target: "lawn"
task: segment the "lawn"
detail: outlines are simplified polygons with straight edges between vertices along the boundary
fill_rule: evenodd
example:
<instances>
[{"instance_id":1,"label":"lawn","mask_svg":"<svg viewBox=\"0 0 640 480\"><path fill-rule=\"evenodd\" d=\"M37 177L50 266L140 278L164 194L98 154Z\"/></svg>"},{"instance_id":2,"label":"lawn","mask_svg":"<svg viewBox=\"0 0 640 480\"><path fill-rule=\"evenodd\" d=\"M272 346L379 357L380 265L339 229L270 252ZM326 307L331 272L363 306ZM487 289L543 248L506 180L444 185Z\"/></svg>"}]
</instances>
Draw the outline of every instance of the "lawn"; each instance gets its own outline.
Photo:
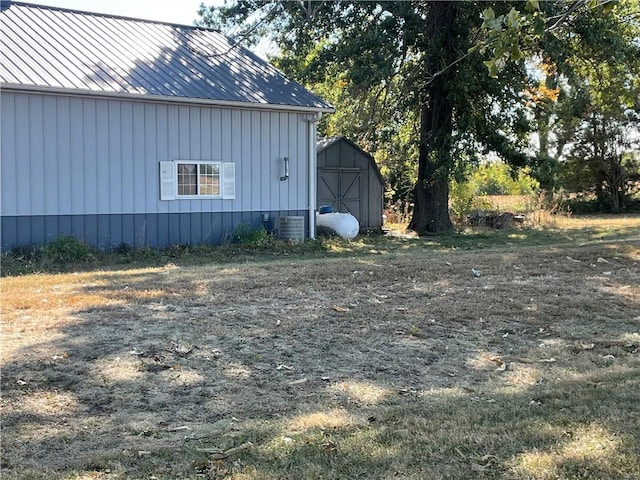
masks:
<instances>
[{"instance_id":1,"label":"lawn","mask_svg":"<svg viewBox=\"0 0 640 480\"><path fill-rule=\"evenodd\" d=\"M111 265L65 273L41 273L2 278L2 479L11 479L477 479L640 479L640 216L615 218L572 219L544 231L479 232L429 239L396 236L327 243L324 249L259 252L225 261L176 261L157 266Z\"/></svg>"}]
</instances>

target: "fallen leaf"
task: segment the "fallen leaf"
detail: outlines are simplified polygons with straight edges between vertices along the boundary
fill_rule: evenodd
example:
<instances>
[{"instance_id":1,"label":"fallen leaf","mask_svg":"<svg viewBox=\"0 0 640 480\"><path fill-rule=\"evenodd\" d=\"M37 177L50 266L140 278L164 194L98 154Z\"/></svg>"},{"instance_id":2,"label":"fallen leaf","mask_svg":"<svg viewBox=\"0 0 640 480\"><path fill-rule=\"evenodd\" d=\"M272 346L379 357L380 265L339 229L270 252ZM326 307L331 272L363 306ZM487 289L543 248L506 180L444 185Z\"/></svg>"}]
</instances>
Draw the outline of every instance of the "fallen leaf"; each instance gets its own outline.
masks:
<instances>
[{"instance_id":1,"label":"fallen leaf","mask_svg":"<svg viewBox=\"0 0 640 480\"><path fill-rule=\"evenodd\" d=\"M301 379L295 380L288 383L288 385L298 385L306 383L308 380L307 378L303 378Z\"/></svg>"},{"instance_id":2,"label":"fallen leaf","mask_svg":"<svg viewBox=\"0 0 640 480\"><path fill-rule=\"evenodd\" d=\"M598 259L597 257L597 262L600 263L610 263L607 260L601 257L599 257Z\"/></svg>"},{"instance_id":3,"label":"fallen leaf","mask_svg":"<svg viewBox=\"0 0 640 480\"><path fill-rule=\"evenodd\" d=\"M484 472L490 467L491 463L490 462L485 465L481 465L476 463L472 463L471 466L471 470L474 472L480 473Z\"/></svg>"},{"instance_id":4,"label":"fallen leaf","mask_svg":"<svg viewBox=\"0 0 640 480\"><path fill-rule=\"evenodd\" d=\"M350 309L346 307L343 307L338 305L334 305L333 308L336 312L345 313L350 311Z\"/></svg>"},{"instance_id":5,"label":"fallen leaf","mask_svg":"<svg viewBox=\"0 0 640 480\"><path fill-rule=\"evenodd\" d=\"M573 347L573 351L577 353L586 350L592 350L595 348L595 344L591 343L587 344L580 342L576 342Z\"/></svg>"},{"instance_id":6,"label":"fallen leaf","mask_svg":"<svg viewBox=\"0 0 640 480\"><path fill-rule=\"evenodd\" d=\"M335 443L333 442L327 442L323 444L324 451L326 455L336 455L337 453L337 447Z\"/></svg>"},{"instance_id":7,"label":"fallen leaf","mask_svg":"<svg viewBox=\"0 0 640 480\"><path fill-rule=\"evenodd\" d=\"M225 451L221 451L216 448L196 448L196 450L203 453L207 453L211 454L212 460L221 460L240 452L249 448L253 445L251 442L246 442L236 447L233 447Z\"/></svg>"},{"instance_id":8,"label":"fallen leaf","mask_svg":"<svg viewBox=\"0 0 640 480\"><path fill-rule=\"evenodd\" d=\"M489 360L495 363L504 363L501 357L499 356L492 356L488 358L490 359Z\"/></svg>"},{"instance_id":9,"label":"fallen leaf","mask_svg":"<svg viewBox=\"0 0 640 480\"><path fill-rule=\"evenodd\" d=\"M536 360L529 358L523 357L521 357L517 359L518 362L528 364L532 364L537 362Z\"/></svg>"},{"instance_id":10,"label":"fallen leaf","mask_svg":"<svg viewBox=\"0 0 640 480\"><path fill-rule=\"evenodd\" d=\"M194 347L191 345L174 343L174 352L182 356L186 356L187 355L192 351Z\"/></svg>"},{"instance_id":11,"label":"fallen leaf","mask_svg":"<svg viewBox=\"0 0 640 480\"><path fill-rule=\"evenodd\" d=\"M167 428L167 431L172 432L180 431L185 430L191 430L191 428L190 427L185 425L186 426L171 427Z\"/></svg>"},{"instance_id":12,"label":"fallen leaf","mask_svg":"<svg viewBox=\"0 0 640 480\"><path fill-rule=\"evenodd\" d=\"M572 262L579 263L580 263L580 260L574 259L572 257L568 256L567 255L566 259Z\"/></svg>"}]
</instances>

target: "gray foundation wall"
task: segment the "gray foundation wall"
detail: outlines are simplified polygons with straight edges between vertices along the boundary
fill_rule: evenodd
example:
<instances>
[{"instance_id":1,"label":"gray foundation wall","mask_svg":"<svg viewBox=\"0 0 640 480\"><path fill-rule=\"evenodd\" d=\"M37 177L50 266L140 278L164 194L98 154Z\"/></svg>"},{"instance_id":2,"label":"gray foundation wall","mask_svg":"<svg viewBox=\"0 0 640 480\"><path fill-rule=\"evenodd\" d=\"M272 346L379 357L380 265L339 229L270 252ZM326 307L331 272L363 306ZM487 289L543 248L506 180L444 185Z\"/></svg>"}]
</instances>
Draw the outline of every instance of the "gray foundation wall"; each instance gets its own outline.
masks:
<instances>
[{"instance_id":1,"label":"gray foundation wall","mask_svg":"<svg viewBox=\"0 0 640 480\"><path fill-rule=\"evenodd\" d=\"M268 214L269 219L265 225L268 231L272 231L277 228L279 216L305 216L305 237L308 237L308 210L292 210L290 211L166 213L146 214L113 214L65 215L2 216L0 224L0 244L3 252L17 246L32 245L43 245L62 235L72 235L91 246L103 249L108 249L123 244L136 248L146 247L161 248L176 244L220 244L230 240L239 225L243 224L258 228L263 225L263 214Z\"/></svg>"}]
</instances>

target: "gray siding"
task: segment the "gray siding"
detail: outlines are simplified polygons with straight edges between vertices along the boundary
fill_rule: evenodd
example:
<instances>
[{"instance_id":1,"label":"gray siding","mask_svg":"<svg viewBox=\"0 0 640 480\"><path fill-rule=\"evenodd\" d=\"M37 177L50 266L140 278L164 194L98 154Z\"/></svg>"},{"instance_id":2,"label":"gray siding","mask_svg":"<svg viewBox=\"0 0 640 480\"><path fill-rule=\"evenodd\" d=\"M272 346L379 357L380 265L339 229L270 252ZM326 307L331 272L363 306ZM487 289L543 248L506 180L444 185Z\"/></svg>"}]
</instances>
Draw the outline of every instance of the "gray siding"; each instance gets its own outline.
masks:
<instances>
[{"instance_id":1,"label":"gray siding","mask_svg":"<svg viewBox=\"0 0 640 480\"><path fill-rule=\"evenodd\" d=\"M72 235L90 245L103 249L113 248L123 243L136 248L145 246L162 247L178 244L218 244L231 240L238 225L245 224L258 229L262 224L261 212L201 212L193 213L71 215L2 216L0 227L2 234L2 251L21 245L42 245L54 239L59 235ZM308 210L294 210L290 211L268 211L270 219L266 226L268 230L272 230L279 216L304 216L307 226Z\"/></svg>"},{"instance_id":2,"label":"gray siding","mask_svg":"<svg viewBox=\"0 0 640 480\"><path fill-rule=\"evenodd\" d=\"M97 215L134 215L164 213L295 211L308 209L307 186L308 177L307 124L295 113L245 110L146 102L6 92L2 93L1 205L3 217L52 215L58 217ZM218 160L236 163L236 198L232 200L188 200L160 201L159 184L159 162L176 159L197 160ZM281 183L282 159L290 157L290 180ZM9 234L3 227L3 236Z\"/></svg>"}]
</instances>

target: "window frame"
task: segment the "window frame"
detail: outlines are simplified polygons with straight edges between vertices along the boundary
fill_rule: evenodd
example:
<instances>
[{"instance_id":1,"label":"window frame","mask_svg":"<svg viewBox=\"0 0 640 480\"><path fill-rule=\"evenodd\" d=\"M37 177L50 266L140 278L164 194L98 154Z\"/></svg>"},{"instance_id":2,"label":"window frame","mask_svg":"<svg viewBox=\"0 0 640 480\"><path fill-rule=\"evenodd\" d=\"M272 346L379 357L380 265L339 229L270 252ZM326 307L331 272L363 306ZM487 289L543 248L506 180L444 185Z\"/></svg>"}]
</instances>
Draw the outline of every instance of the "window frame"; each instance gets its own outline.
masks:
<instances>
[{"instance_id":1,"label":"window frame","mask_svg":"<svg viewBox=\"0 0 640 480\"><path fill-rule=\"evenodd\" d=\"M223 199L223 161L206 161L184 160L174 160L174 166L175 198L176 200L185 199ZM217 167L218 173L218 194L209 195L196 193L197 194L182 195L178 193L180 188L178 171L180 165L196 165L196 185L197 191L200 191L201 186L200 181L200 166L205 165Z\"/></svg>"}]
</instances>

